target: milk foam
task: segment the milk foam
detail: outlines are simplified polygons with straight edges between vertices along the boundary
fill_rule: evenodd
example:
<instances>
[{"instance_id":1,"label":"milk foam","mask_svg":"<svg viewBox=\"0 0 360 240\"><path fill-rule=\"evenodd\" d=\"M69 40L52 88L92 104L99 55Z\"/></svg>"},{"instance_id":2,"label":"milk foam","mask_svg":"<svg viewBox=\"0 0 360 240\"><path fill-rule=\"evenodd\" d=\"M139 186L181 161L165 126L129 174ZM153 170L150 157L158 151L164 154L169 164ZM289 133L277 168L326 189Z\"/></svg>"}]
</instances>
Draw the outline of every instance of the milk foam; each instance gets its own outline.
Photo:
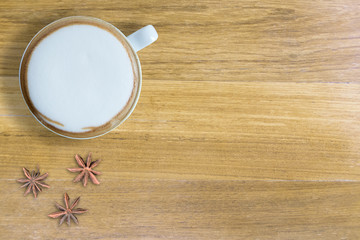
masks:
<instances>
[{"instance_id":1,"label":"milk foam","mask_svg":"<svg viewBox=\"0 0 360 240\"><path fill-rule=\"evenodd\" d=\"M130 98L134 84L134 76L131 62L123 45L116 37L109 32L93 25L78 24L63 27L50 34L37 45L33 52L29 61L27 74L29 95L35 107L41 114L54 121L62 124L62 126L49 121L48 123L59 129L74 132L81 132L88 131L87 127L96 127L105 124L121 111Z\"/></svg>"}]
</instances>

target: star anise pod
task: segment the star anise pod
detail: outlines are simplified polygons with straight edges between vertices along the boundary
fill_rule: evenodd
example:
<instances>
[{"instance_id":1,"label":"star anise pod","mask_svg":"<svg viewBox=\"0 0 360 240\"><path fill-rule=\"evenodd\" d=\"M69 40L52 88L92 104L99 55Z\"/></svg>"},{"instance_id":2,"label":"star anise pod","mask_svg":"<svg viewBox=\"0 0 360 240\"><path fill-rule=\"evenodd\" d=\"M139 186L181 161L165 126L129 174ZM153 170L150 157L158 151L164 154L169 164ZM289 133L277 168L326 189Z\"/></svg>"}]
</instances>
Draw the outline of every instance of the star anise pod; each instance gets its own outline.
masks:
<instances>
[{"instance_id":1,"label":"star anise pod","mask_svg":"<svg viewBox=\"0 0 360 240\"><path fill-rule=\"evenodd\" d=\"M70 227L70 219L74 219L72 220L77 224L78 224L78 220L75 214L81 214L87 212L87 210L86 209L78 208L74 209L75 206L79 203L80 197L76 198L70 206L70 199L67 193L65 193L64 196L65 207L64 207L57 203L55 203L56 207L60 210L59 212L55 212L48 215L49 217L54 218L62 217L60 220L59 225L60 225L65 221L63 220L67 219L67 223Z\"/></svg>"},{"instance_id":2,"label":"star anise pod","mask_svg":"<svg viewBox=\"0 0 360 240\"><path fill-rule=\"evenodd\" d=\"M29 169L23 168L24 176L25 174L26 178L18 179L17 182L26 183L20 187L26 187L27 185L27 188L24 194L24 196L25 196L32 191L35 198L37 197L37 192L41 192L42 190L41 186L42 187L49 188L51 187L43 182L42 181L47 178L48 174L49 173L46 173L40 176L40 172L38 167L37 170L37 171L34 170L30 173Z\"/></svg>"},{"instance_id":3,"label":"star anise pod","mask_svg":"<svg viewBox=\"0 0 360 240\"><path fill-rule=\"evenodd\" d=\"M71 172L80 172L78 176L74 179L74 182L79 182L82 178L84 187L86 187L88 180L89 177L94 184L100 184L100 183L95 176L95 175L99 175L102 173L94 170L93 169L100 163L101 159L91 162L91 153L88 154L86 165L85 163L81 156L77 154L75 156L77 163L81 168L69 168L67 169Z\"/></svg>"}]
</instances>

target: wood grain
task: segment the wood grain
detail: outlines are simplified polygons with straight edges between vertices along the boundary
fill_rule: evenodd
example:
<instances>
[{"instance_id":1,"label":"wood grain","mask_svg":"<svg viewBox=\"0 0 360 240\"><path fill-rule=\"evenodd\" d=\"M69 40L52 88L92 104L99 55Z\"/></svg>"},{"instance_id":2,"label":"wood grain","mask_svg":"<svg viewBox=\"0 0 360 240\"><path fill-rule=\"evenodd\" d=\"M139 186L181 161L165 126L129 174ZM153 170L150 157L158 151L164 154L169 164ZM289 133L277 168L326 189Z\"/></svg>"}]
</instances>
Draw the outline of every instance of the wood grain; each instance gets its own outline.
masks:
<instances>
[{"instance_id":1,"label":"wood grain","mask_svg":"<svg viewBox=\"0 0 360 240\"><path fill-rule=\"evenodd\" d=\"M105 180L105 174L101 186L95 187L91 185L86 190L59 179L47 181L53 188L43 193L35 200L20 197L23 192L14 181L6 181L5 187L0 190L1 195L7 194L7 201L11 202L11 214L6 203L0 205L1 212L5 213L8 222L2 222L0 229L4 239L11 239L15 236L32 239L89 239L235 239L304 239L308 238L323 239L358 239L358 231L360 187L360 183L308 182L221 181L153 180L119 179L115 180ZM90 210L79 217L79 225L56 227L58 221L45 217L49 213L55 211L54 201L60 201L63 197L58 189L66 189L72 198L82 195L79 206ZM15 226L15 222L24 224Z\"/></svg>"},{"instance_id":2,"label":"wood grain","mask_svg":"<svg viewBox=\"0 0 360 240\"><path fill-rule=\"evenodd\" d=\"M297 239L360 239L360 199L360 105L359 61L360 57L360 3L354 0L316 1L281 1L277 0L255 1L158 1L76 1L17 1L1 0L0 5L0 184L0 239ZM127 121L111 133L96 139L81 141L62 138L43 128L30 114L21 96L18 84L18 68L22 53L33 35L51 21L70 15L84 15L98 17L115 25L127 35L148 24L153 24L159 33L159 41L139 52L143 73L143 83L141 96L135 111ZM85 155L91 151L94 157L103 159L97 170L102 171L100 186L90 185L86 188L70 182L75 176L65 168L75 166L74 153ZM80 225L57 227L57 221L45 217L49 213L55 211L54 202L61 201L63 192L68 192L72 199L81 195L80 207L88 208L89 212L79 217ZM15 180L22 177L21 167L34 168L37 164L50 175L47 181L52 188L41 193L38 199L22 196L23 192Z\"/></svg>"}]
</instances>

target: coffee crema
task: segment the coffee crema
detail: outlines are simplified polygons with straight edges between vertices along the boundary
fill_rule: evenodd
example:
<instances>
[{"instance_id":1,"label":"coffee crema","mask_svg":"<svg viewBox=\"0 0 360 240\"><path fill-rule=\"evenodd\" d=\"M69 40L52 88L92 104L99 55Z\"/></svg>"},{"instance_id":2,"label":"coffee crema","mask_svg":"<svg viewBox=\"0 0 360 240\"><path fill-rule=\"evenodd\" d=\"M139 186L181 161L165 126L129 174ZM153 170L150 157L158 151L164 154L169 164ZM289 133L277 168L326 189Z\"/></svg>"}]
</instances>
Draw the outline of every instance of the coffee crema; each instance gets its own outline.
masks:
<instances>
[{"instance_id":1,"label":"coffee crema","mask_svg":"<svg viewBox=\"0 0 360 240\"><path fill-rule=\"evenodd\" d=\"M129 115L136 103L140 90L140 68L134 53L122 34L112 25L97 19L82 17L70 17L52 23L39 32L30 43L22 59L20 74L21 88L25 99L31 111L39 121L51 130L62 135L78 138L88 138L105 133L115 127Z\"/></svg>"}]
</instances>

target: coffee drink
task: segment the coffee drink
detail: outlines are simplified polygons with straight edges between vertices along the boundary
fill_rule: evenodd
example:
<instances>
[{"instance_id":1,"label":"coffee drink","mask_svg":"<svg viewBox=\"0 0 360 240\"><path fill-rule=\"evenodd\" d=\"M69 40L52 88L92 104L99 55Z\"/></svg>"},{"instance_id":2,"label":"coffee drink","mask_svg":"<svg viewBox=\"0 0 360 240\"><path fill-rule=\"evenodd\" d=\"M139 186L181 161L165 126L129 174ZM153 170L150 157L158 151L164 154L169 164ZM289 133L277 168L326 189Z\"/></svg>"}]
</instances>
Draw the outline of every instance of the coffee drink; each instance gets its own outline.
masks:
<instances>
[{"instance_id":1,"label":"coffee drink","mask_svg":"<svg viewBox=\"0 0 360 240\"><path fill-rule=\"evenodd\" d=\"M74 138L89 138L100 135L109 131L127 118L135 106L140 93L141 81L141 70L136 54L122 33L112 25L101 20L87 17L69 17L52 23L40 31L29 44L24 54L20 68L20 85L25 100L34 116L45 126L58 134Z\"/></svg>"}]
</instances>

